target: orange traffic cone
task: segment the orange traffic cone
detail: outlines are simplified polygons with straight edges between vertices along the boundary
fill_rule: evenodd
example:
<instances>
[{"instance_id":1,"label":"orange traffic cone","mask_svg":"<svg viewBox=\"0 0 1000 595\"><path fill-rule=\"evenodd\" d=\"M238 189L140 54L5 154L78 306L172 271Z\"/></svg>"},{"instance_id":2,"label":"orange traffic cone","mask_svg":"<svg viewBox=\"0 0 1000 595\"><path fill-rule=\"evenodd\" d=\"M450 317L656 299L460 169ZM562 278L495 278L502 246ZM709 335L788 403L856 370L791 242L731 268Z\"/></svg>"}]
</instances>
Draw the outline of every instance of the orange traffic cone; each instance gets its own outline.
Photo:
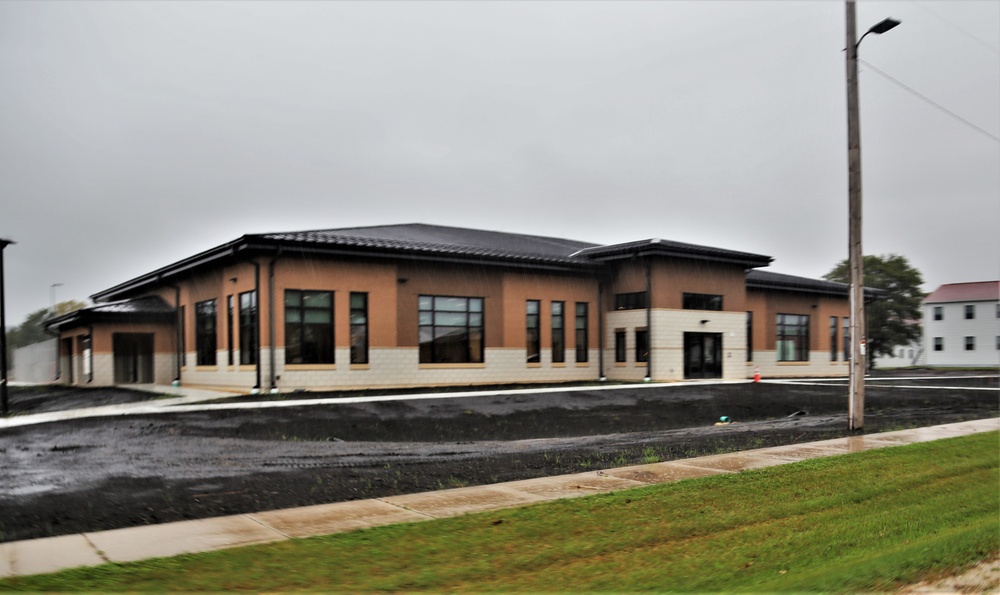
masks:
<instances>
[{"instance_id":1,"label":"orange traffic cone","mask_svg":"<svg viewBox=\"0 0 1000 595\"><path fill-rule=\"evenodd\" d=\"M754 383L758 383L761 381L761 377L760 373L759 366L755 368L755 372L753 377L753 381Z\"/></svg>"}]
</instances>

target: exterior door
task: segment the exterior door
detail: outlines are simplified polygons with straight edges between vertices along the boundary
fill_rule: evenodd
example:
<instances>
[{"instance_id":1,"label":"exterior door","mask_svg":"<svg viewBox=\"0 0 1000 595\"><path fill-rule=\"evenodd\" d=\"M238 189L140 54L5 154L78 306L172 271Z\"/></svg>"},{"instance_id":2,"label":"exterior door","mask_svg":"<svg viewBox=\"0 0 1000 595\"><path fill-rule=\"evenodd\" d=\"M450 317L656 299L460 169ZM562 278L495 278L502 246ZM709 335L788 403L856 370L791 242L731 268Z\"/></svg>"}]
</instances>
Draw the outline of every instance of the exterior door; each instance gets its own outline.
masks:
<instances>
[{"instance_id":1,"label":"exterior door","mask_svg":"<svg viewBox=\"0 0 1000 595\"><path fill-rule=\"evenodd\" d=\"M116 384L151 384L153 380L153 333L113 333L114 368L114 379Z\"/></svg>"},{"instance_id":2,"label":"exterior door","mask_svg":"<svg viewBox=\"0 0 1000 595\"><path fill-rule=\"evenodd\" d=\"M685 364L684 375L685 379L722 378L722 333L684 333L684 358Z\"/></svg>"}]
</instances>

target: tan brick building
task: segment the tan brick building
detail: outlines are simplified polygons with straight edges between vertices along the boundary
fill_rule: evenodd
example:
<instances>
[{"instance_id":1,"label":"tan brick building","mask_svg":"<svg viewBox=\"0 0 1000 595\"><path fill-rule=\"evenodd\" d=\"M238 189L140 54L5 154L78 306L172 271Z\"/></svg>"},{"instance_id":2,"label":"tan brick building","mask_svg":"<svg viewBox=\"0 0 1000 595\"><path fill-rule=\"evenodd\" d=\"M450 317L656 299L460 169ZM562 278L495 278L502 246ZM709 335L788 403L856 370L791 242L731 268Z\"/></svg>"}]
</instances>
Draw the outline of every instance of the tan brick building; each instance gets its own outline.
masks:
<instances>
[{"instance_id":1,"label":"tan brick building","mask_svg":"<svg viewBox=\"0 0 1000 595\"><path fill-rule=\"evenodd\" d=\"M245 236L91 296L98 305L50 320L47 325L60 333L60 380L72 384L180 384L252 390L343 389L614 380L668 381L701 378L748 378L758 366L765 376L842 376L849 372L843 354L849 309L846 285L756 271L771 264L771 257L656 239L604 246L563 239L417 224Z\"/></svg>"}]
</instances>

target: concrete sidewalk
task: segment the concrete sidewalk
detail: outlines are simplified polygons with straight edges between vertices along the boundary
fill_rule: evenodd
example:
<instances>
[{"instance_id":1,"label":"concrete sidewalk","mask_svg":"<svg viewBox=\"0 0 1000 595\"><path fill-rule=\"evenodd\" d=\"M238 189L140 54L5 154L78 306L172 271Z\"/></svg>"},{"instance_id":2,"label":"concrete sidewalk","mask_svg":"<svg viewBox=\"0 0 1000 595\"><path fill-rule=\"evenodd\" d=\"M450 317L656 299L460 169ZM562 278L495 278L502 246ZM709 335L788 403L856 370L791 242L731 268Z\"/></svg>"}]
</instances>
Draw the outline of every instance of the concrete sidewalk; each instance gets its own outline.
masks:
<instances>
[{"instance_id":1,"label":"concrete sidewalk","mask_svg":"<svg viewBox=\"0 0 1000 595\"><path fill-rule=\"evenodd\" d=\"M48 573L70 568L195 553L393 524L510 508L550 500L596 494L649 485L791 463L814 458L1000 430L1000 417L945 425L784 446L592 472L382 498L103 531L5 543L0 543L0 577Z\"/></svg>"}]
</instances>

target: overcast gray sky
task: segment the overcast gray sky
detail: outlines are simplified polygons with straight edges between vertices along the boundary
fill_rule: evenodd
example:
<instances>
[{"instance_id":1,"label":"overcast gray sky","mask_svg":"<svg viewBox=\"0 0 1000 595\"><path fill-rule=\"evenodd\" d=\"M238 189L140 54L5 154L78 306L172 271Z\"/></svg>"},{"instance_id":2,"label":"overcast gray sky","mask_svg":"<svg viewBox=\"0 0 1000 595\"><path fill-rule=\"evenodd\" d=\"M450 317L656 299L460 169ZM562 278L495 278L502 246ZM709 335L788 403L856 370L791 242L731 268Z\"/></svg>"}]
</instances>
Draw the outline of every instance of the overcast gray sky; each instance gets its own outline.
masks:
<instances>
[{"instance_id":1,"label":"overcast gray sky","mask_svg":"<svg viewBox=\"0 0 1000 595\"><path fill-rule=\"evenodd\" d=\"M57 300L78 299L248 233L417 222L556 236L606 244L654 237L773 255L773 271L819 278L847 255L847 177L843 1L665 1L655 2L74 2L0 1L0 237L17 241L5 251L8 326L49 303L53 283ZM955 0L942 2L859 2L858 34L890 15L903 23L896 30L863 40L860 58L913 92L862 64L860 80L866 254L900 253L923 272L928 292L941 283L1000 279L1000 2Z\"/></svg>"}]
</instances>

